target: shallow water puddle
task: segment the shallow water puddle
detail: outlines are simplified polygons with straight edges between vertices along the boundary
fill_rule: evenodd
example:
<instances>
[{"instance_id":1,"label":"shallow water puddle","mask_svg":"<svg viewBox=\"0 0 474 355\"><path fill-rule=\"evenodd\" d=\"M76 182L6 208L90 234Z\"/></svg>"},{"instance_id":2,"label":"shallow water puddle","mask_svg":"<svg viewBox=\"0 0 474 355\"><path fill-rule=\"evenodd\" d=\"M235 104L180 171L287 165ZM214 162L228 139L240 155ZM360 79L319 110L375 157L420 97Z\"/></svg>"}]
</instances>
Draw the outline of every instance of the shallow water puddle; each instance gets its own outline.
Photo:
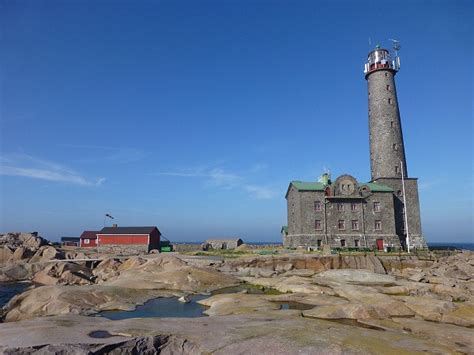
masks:
<instances>
[{"instance_id":1,"label":"shallow water puddle","mask_svg":"<svg viewBox=\"0 0 474 355\"><path fill-rule=\"evenodd\" d=\"M280 301L276 302L274 302L280 305L280 310L308 310L312 309L316 307L316 305L314 305L306 304L294 301L281 302Z\"/></svg>"},{"instance_id":2,"label":"shallow water puddle","mask_svg":"<svg viewBox=\"0 0 474 355\"><path fill-rule=\"evenodd\" d=\"M372 325L365 323L359 322L358 320L352 319L327 319L325 320L342 324L354 326L363 328L368 329L381 331L385 331L385 329L374 325Z\"/></svg>"},{"instance_id":3,"label":"shallow water puddle","mask_svg":"<svg viewBox=\"0 0 474 355\"><path fill-rule=\"evenodd\" d=\"M197 303L197 301L210 297L205 295L195 295L190 297L190 303L182 303L176 298L159 298L150 300L143 305L139 305L134 311L123 311L119 310L115 311L103 311L97 315L112 320L117 320L131 318L136 318L159 317L163 318L174 317L182 317L189 318L206 316L203 312L208 308Z\"/></svg>"},{"instance_id":4,"label":"shallow water puddle","mask_svg":"<svg viewBox=\"0 0 474 355\"><path fill-rule=\"evenodd\" d=\"M15 297L14 296L23 292L33 284L30 282L16 282L14 283L0 283L0 308L7 304L11 298Z\"/></svg>"},{"instance_id":5,"label":"shallow water puddle","mask_svg":"<svg viewBox=\"0 0 474 355\"><path fill-rule=\"evenodd\" d=\"M96 330L98 331L93 331L87 335L90 337L95 338L109 338L114 336L116 336L111 334L107 331L103 330Z\"/></svg>"},{"instance_id":6,"label":"shallow water puddle","mask_svg":"<svg viewBox=\"0 0 474 355\"><path fill-rule=\"evenodd\" d=\"M248 294L269 295L278 295L283 293L273 288L264 287L247 283L243 283L235 286L226 287L221 289L215 290L210 294L214 295L221 294L244 293Z\"/></svg>"}]
</instances>

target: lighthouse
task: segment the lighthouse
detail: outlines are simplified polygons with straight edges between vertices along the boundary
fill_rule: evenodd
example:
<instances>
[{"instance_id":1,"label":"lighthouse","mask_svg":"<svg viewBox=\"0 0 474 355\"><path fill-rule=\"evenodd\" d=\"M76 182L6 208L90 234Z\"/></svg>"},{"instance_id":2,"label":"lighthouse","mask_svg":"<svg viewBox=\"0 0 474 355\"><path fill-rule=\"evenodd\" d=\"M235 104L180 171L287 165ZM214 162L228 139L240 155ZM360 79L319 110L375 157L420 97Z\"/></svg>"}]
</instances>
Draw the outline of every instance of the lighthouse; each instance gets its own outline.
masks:
<instances>
[{"instance_id":1,"label":"lighthouse","mask_svg":"<svg viewBox=\"0 0 474 355\"><path fill-rule=\"evenodd\" d=\"M368 58L365 67L365 77L368 83L368 104L369 126L370 154L371 178L376 181L379 178L401 178L403 174L406 178L407 174L407 169L400 116L395 81L395 76L400 67L398 55L392 60L388 50L377 47L368 54Z\"/></svg>"},{"instance_id":2,"label":"lighthouse","mask_svg":"<svg viewBox=\"0 0 474 355\"><path fill-rule=\"evenodd\" d=\"M396 75L400 69L400 60L398 53L400 46L398 41L392 39L394 56L392 56L389 50L382 48L377 45L375 49L369 52L364 69L365 78L368 84L368 109L371 178L373 182L379 182L394 189L394 212L396 232L402 245L410 250L410 245L417 247L426 247L426 242L422 236L417 178L409 177L408 173L400 112L395 80Z\"/></svg>"},{"instance_id":3,"label":"lighthouse","mask_svg":"<svg viewBox=\"0 0 474 355\"><path fill-rule=\"evenodd\" d=\"M371 178L369 182L359 181L352 175L345 173L333 180L327 171L319 179L311 181L294 180L290 182L286 194L288 215L287 222L281 229L284 246L290 248L322 249L324 245L334 248L365 248L381 250L399 250L403 248L409 251L427 246L421 231L420 212L417 179L408 175L401 121L395 82L395 76L401 67L398 55L399 46L398 41L394 41L394 56L389 50L377 47L368 54L364 72L368 85L368 104Z\"/></svg>"}]
</instances>

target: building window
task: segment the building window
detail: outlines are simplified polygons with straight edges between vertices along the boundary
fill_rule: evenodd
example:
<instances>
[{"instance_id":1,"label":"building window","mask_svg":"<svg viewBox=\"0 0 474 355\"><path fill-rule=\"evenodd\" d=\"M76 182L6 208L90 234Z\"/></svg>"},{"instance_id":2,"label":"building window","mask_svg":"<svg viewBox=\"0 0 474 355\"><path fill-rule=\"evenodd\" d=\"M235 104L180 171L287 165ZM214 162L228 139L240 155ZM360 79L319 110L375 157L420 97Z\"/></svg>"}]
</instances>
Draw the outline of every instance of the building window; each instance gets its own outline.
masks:
<instances>
[{"instance_id":1,"label":"building window","mask_svg":"<svg viewBox=\"0 0 474 355\"><path fill-rule=\"evenodd\" d=\"M320 248L322 244L322 240L318 239L317 242L317 247Z\"/></svg>"},{"instance_id":2,"label":"building window","mask_svg":"<svg viewBox=\"0 0 474 355\"><path fill-rule=\"evenodd\" d=\"M355 247L359 247L360 246L360 242L357 238L355 241L354 239L354 243Z\"/></svg>"},{"instance_id":3,"label":"building window","mask_svg":"<svg viewBox=\"0 0 474 355\"><path fill-rule=\"evenodd\" d=\"M395 151L399 150L398 149L397 143L394 143L393 146L393 150Z\"/></svg>"},{"instance_id":4,"label":"building window","mask_svg":"<svg viewBox=\"0 0 474 355\"><path fill-rule=\"evenodd\" d=\"M351 203L351 211L354 212L358 210L358 204L356 203Z\"/></svg>"},{"instance_id":5,"label":"building window","mask_svg":"<svg viewBox=\"0 0 474 355\"><path fill-rule=\"evenodd\" d=\"M392 99L390 98L388 98L388 103L391 104L392 104Z\"/></svg>"},{"instance_id":6,"label":"building window","mask_svg":"<svg viewBox=\"0 0 474 355\"><path fill-rule=\"evenodd\" d=\"M388 73L386 71L385 73L385 77L388 77Z\"/></svg>"},{"instance_id":7,"label":"building window","mask_svg":"<svg viewBox=\"0 0 474 355\"><path fill-rule=\"evenodd\" d=\"M315 228L316 230L320 230L322 229L321 220L315 220Z\"/></svg>"},{"instance_id":8,"label":"building window","mask_svg":"<svg viewBox=\"0 0 474 355\"><path fill-rule=\"evenodd\" d=\"M341 239L341 247L345 247L346 246L346 242L345 239Z\"/></svg>"},{"instance_id":9,"label":"building window","mask_svg":"<svg viewBox=\"0 0 474 355\"><path fill-rule=\"evenodd\" d=\"M404 197L403 196L403 194L401 190L398 190L397 192L397 196L400 198Z\"/></svg>"},{"instance_id":10,"label":"building window","mask_svg":"<svg viewBox=\"0 0 474 355\"><path fill-rule=\"evenodd\" d=\"M391 91L391 87L388 83L386 86L386 89L389 91Z\"/></svg>"},{"instance_id":11,"label":"building window","mask_svg":"<svg viewBox=\"0 0 474 355\"><path fill-rule=\"evenodd\" d=\"M381 210L381 206L380 202L374 202L373 204L374 212L380 212Z\"/></svg>"},{"instance_id":12,"label":"building window","mask_svg":"<svg viewBox=\"0 0 474 355\"><path fill-rule=\"evenodd\" d=\"M345 230L345 221L343 220L339 220L338 223L338 229L341 230Z\"/></svg>"},{"instance_id":13,"label":"building window","mask_svg":"<svg viewBox=\"0 0 474 355\"><path fill-rule=\"evenodd\" d=\"M84 239L84 244L90 244L90 239Z\"/></svg>"},{"instance_id":14,"label":"building window","mask_svg":"<svg viewBox=\"0 0 474 355\"><path fill-rule=\"evenodd\" d=\"M397 166L399 165L395 166L395 173L398 174L399 172L399 166Z\"/></svg>"},{"instance_id":15,"label":"building window","mask_svg":"<svg viewBox=\"0 0 474 355\"><path fill-rule=\"evenodd\" d=\"M359 221L357 220L352 220L352 230L359 230Z\"/></svg>"},{"instance_id":16,"label":"building window","mask_svg":"<svg viewBox=\"0 0 474 355\"><path fill-rule=\"evenodd\" d=\"M318 212L322 210L322 208L321 201L315 201L314 204L314 210Z\"/></svg>"},{"instance_id":17,"label":"building window","mask_svg":"<svg viewBox=\"0 0 474 355\"><path fill-rule=\"evenodd\" d=\"M391 128L395 127L394 126L394 121L391 121L390 124Z\"/></svg>"},{"instance_id":18,"label":"building window","mask_svg":"<svg viewBox=\"0 0 474 355\"><path fill-rule=\"evenodd\" d=\"M375 230L377 231L381 231L382 229L382 224L381 220L375 220Z\"/></svg>"},{"instance_id":19,"label":"building window","mask_svg":"<svg viewBox=\"0 0 474 355\"><path fill-rule=\"evenodd\" d=\"M344 204L342 203L337 203L337 210L340 211L344 211Z\"/></svg>"}]
</instances>

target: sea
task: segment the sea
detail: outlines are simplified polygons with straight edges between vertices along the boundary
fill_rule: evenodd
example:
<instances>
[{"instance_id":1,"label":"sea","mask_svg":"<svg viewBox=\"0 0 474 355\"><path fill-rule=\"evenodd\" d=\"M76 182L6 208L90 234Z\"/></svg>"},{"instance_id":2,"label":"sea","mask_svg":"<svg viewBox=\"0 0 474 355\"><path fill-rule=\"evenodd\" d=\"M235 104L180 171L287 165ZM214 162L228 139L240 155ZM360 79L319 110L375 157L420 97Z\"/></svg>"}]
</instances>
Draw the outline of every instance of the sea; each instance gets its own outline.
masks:
<instances>
[{"instance_id":1,"label":"sea","mask_svg":"<svg viewBox=\"0 0 474 355\"><path fill-rule=\"evenodd\" d=\"M428 247L430 248L441 249L460 249L474 251L474 243L466 243L446 242L438 242L434 243L428 243Z\"/></svg>"}]
</instances>

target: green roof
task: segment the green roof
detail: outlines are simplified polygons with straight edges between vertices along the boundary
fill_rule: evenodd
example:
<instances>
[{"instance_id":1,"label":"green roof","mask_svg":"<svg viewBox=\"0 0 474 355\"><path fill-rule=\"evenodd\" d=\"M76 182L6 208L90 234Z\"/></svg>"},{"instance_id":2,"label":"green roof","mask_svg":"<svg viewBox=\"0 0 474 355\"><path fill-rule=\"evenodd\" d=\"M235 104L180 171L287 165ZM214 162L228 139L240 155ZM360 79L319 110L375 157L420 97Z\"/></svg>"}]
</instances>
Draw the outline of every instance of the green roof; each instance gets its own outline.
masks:
<instances>
[{"instance_id":1,"label":"green roof","mask_svg":"<svg viewBox=\"0 0 474 355\"><path fill-rule=\"evenodd\" d=\"M325 187L327 186L322 183L318 182L308 182L296 181L292 181L291 183L297 190L308 191L324 191Z\"/></svg>"},{"instance_id":2,"label":"green roof","mask_svg":"<svg viewBox=\"0 0 474 355\"><path fill-rule=\"evenodd\" d=\"M360 184L361 186L364 185L368 186L372 192L391 192L395 191L391 188L385 185L378 183L370 182L368 183Z\"/></svg>"}]
</instances>

